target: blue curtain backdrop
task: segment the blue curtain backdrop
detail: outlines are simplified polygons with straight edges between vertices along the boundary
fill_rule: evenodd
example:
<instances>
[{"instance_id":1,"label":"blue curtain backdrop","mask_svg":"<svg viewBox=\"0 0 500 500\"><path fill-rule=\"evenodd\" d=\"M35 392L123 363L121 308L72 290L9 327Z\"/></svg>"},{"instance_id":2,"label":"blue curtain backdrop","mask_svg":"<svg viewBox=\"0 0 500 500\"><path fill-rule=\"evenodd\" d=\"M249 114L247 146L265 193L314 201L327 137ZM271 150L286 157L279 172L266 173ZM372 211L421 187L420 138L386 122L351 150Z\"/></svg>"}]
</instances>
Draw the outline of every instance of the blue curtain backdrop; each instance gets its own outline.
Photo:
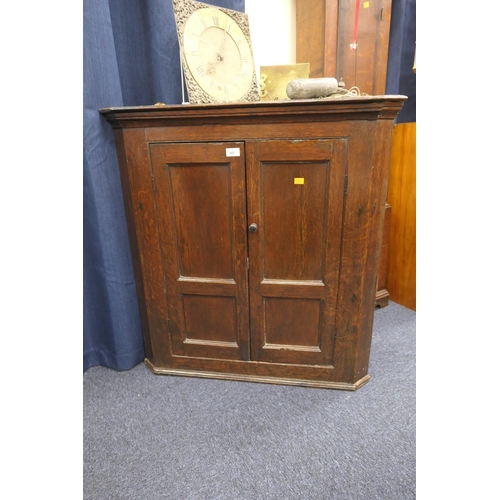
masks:
<instances>
[{"instance_id":1,"label":"blue curtain backdrop","mask_svg":"<svg viewBox=\"0 0 500 500\"><path fill-rule=\"evenodd\" d=\"M180 76L179 50L171 0L84 0L83 25L84 118L83 141L83 309L83 334L84 371L96 364L119 370L131 369L145 358L134 279L113 133L111 127L98 113L99 108L120 106L153 104L159 101L169 104L182 103ZM244 0L213 0L207 3L244 12Z\"/></svg>"},{"instance_id":2,"label":"blue curtain backdrop","mask_svg":"<svg viewBox=\"0 0 500 500\"><path fill-rule=\"evenodd\" d=\"M397 118L396 123L416 122L416 75L412 68L414 63L416 44L416 0L392 0L392 8L386 86L386 94L399 94L409 96Z\"/></svg>"},{"instance_id":3,"label":"blue curtain backdrop","mask_svg":"<svg viewBox=\"0 0 500 500\"><path fill-rule=\"evenodd\" d=\"M83 64L84 75L83 198L83 292L83 325L84 371L97 364L117 370L127 370L142 362L145 356L117 160L114 139L111 127L98 113L98 108L153 104L159 101L169 104L182 103L180 76L179 51L171 0L84 0L84 41ZM408 95L409 99L400 114L399 121L415 121L415 76L412 71L415 37L415 0L393 0L387 86L387 93ZM213 0L207 3L244 12L244 0Z\"/></svg>"}]
</instances>

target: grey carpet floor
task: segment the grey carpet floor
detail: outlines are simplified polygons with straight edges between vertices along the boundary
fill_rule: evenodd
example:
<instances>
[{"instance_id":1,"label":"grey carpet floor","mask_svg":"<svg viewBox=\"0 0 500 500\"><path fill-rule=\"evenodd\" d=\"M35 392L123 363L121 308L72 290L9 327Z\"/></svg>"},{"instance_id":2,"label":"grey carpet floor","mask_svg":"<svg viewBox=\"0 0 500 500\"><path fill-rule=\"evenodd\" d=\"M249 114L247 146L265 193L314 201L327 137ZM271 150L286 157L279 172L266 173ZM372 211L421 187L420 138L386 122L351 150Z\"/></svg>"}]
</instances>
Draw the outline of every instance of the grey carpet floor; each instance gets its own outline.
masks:
<instances>
[{"instance_id":1,"label":"grey carpet floor","mask_svg":"<svg viewBox=\"0 0 500 500\"><path fill-rule=\"evenodd\" d=\"M375 311L374 327L369 372L372 380L355 392L204 379L154 375L142 363L129 371L119 372L98 366L86 370L83 379L83 484L85 500L167 499L178 500L288 500L317 499L356 500L360 499L403 500L416 498L416 313L390 301L387 307Z\"/></svg>"}]
</instances>

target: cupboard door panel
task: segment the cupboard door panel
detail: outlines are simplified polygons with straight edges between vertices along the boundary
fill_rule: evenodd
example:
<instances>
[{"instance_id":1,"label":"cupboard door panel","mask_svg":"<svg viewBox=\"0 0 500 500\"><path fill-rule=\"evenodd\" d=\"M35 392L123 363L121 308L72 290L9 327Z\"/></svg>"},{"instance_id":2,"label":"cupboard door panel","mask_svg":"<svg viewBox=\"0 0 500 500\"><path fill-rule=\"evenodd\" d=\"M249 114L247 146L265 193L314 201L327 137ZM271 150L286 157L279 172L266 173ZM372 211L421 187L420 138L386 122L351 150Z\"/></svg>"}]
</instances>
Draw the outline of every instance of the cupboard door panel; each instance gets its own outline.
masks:
<instances>
[{"instance_id":1,"label":"cupboard door panel","mask_svg":"<svg viewBox=\"0 0 500 500\"><path fill-rule=\"evenodd\" d=\"M280 349L283 347L292 346L319 352L319 341L321 310L321 300L280 298L266 297L264 303L264 316L266 339L265 349Z\"/></svg>"},{"instance_id":2,"label":"cupboard door panel","mask_svg":"<svg viewBox=\"0 0 500 500\"><path fill-rule=\"evenodd\" d=\"M263 201L262 225L267 229L263 247L264 276L268 279L295 280L321 280L323 274L322 269L323 260L322 255L324 235L327 197L326 195L328 162L310 163L307 167L302 163L262 163L261 168L261 181Z\"/></svg>"},{"instance_id":3,"label":"cupboard door panel","mask_svg":"<svg viewBox=\"0 0 500 500\"><path fill-rule=\"evenodd\" d=\"M170 144L155 144L150 147L153 171L154 189L168 302L169 325L173 355L221 359L249 359L248 297L244 147L243 143L211 143L189 144L174 143ZM240 156L227 157L227 148L239 149Z\"/></svg>"},{"instance_id":4,"label":"cupboard door panel","mask_svg":"<svg viewBox=\"0 0 500 500\"><path fill-rule=\"evenodd\" d=\"M184 294L182 297L184 314L184 322L186 329L186 342L199 343L206 342L209 346L210 342L218 342L233 343L235 348L237 346L236 313L236 303L234 297L220 297Z\"/></svg>"},{"instance_id":5,"label":"cupboard door panel","mask_svg":"<svg viewBox=\"0 0 500 500\"><path fill-rule=\"evenodd\" d=\"M340 138L297 141L285 140L247 143L248 224L257 223L258 231L248 235L250 262L250 298L252 333L251 348L253 360L282 363L332 365L334 321L339 271L344 189L347 145L346 140Z\"/></svg>"},{"instance_id":6,"label":"cupboard door panel","mask_svg":"<svg viewBox=\"0 0 500 500\"><path fill-rule=\"evenodd\" d=\"M171 197L178 248L179 270L182 277L197 277L234 279L231 230L232 222L232 210L230 194L230 172L228 164L198 164L190 162L170 166L169 172L171 187Z\"/></svg>"}]
</instances>

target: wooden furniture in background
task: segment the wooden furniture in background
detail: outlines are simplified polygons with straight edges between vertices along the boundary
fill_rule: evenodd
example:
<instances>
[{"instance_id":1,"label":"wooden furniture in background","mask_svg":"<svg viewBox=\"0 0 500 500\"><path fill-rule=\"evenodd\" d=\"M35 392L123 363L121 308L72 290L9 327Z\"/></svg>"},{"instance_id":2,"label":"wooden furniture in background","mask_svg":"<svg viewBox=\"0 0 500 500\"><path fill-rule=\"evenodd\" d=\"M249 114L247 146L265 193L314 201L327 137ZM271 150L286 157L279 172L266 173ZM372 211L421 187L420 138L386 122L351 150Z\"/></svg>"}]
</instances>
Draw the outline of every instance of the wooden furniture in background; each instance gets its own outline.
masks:
<instances>
[{"instance_id":1,"label":"wooden furniture in background","mask_svg":"<svg viewBox=\"0 0 500 500\"><path fill-rule=\"evenodd\" d=\"M392 0L371 0L367 2L361 2L358 20L357 45L356 51L349 46L353 41L355 20L356 2L351 0L296 0L296 63L310 62L310 77L334 77L338 80L343 79L347 88L358 86L360 91L372 95L383 95L385 92L392 4Z\"/></svg>"},{"instance_id":2,"label":"wooden furniture in background","mask_svg":"<svg viewBox=\"0 0 500 500\"><path fill-rule=\"evenodd\" d=\"M310 78L329 77L334 77L338 79L336 75L338 15L338 0L317 0L313 2L306 0L296 0L296 63L310 63Z\"/></svg>"},{"instance_id":3,"label":"wooden furniture in background","mask_svg":"<svg viewBox=\"0 0 500 500\"><path fill-rule=\"evenodd\" d=\"M378 96L331 101L323 100L211 105L183 105L110 108L99 111L114 127L147 357L145 362L154 373L194 376L354 390L369 381L368 368L374 310L373 304L379 267L393 122L406 97L400 96Z\"/></svg>"},{"instance_id":4,"label":"wooden furniture in background","mask_svg":"<svg viewBox=\"0 0 500 500\"><path fill-rule=\"evenodd\" d=\"M390 236L391 214L391 206L386 203L385 208L384 224L379 268L377 286L375 306L381 308L387 306L389 301L389 293L387 289L387 279L388 253Z\"/></svg>"},{"instance_id":5,"label":"wooden furniture in background","mask_svg":"<svg viewBox=\"0 0 500 500\"><path fill-rule=\"evenodd\" d=\"M390 165L390 174L388 188L388 202L392 208L391 228L389 244L387 274L387 288L390 292L392 300L399 304L416 311L416 122L397 124L394 129Z\"/></svg>"}]
</instances>

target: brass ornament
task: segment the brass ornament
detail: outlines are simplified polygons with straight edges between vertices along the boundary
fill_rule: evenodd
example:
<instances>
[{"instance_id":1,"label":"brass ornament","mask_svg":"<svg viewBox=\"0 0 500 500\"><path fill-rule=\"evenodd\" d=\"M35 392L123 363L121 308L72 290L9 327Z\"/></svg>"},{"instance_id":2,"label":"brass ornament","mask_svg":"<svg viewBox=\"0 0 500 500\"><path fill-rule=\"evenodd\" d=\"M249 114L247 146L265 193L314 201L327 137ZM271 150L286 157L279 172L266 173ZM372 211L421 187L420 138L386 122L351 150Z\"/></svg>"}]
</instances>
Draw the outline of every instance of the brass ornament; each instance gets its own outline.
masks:
<instances>
[{"instance_id":1,"label":"brass ornament","mask_svg":"<svg viewBox=\"0 0 500 500\"><path fill-rule=\"evenodd\" d=\"M300 63L296 64L286 65L260 66L260 100L288 100L286 89L288 83L292 80L300 78L309 78L310 70L310 63Z\"/></svg>"}]
</instances>

